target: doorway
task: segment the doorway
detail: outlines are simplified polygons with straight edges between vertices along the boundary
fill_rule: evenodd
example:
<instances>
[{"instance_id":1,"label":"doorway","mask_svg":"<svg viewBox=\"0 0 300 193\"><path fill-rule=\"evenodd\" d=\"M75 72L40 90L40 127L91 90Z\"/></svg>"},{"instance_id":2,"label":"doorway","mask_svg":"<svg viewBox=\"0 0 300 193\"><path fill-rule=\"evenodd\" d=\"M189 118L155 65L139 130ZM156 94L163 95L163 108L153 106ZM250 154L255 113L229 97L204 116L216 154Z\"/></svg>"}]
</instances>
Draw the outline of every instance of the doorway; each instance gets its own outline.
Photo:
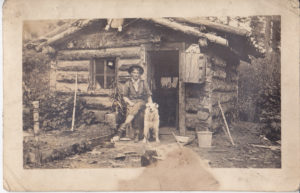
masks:
<instances>
[{"instance_id":1,"label":"doorway","mask_svg":"<svg viewBox=\"0 0 300 193\"><path fill-rule=\"evenodd\" d=\"M178 128L178 104L179 66L179 51L175 51L149 51L147 55L148 57L148 79L152 91L152 95L153 101L159 105L160 124L161 128L165 126Z\"/></svg>"}]
</instances>

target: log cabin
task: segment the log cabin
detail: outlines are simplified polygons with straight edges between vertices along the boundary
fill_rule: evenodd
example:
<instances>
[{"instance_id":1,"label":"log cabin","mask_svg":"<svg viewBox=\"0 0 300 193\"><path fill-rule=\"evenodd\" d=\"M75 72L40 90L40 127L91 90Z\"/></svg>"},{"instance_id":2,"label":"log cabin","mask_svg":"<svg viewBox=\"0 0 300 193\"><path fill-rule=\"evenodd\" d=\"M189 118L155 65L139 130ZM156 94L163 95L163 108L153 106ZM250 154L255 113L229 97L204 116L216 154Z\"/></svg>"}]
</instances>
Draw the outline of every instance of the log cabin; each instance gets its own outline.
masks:
<instances>
[{"instance_id":1,"label":"log cabin","mask_svg":"<svg viewBox=\"0 0 300 193\"><path fill-rule=\"evenodd\" d=\"M219 101L227 118L230 119L234 113L238 92L238 75L237 68L241 60L248 61L250 55L257 57L262 54L253 44L250 40L250 31L214 22L200 18L131 18L129 19L82 19L66 23L38 40L30 43L30 47L34 48L38 51L55 51L55 65L51 68L50 79L51 89L56 92L69 93L74 93L75 74L77 73L78 89L78 96L85 100L88 108L103 117L110 111L112 104L110 95L115 87L121 88L124 83L129 77L127 70L131 65L136 64L143 66L145 72L142 77L148 83L153 95L153 101L159 104L159 110L162 126L176 127L183 136L188 128L199 130L207 129L214 131L223 124L222 116L218 105Z\"/></svg>"}]
</instances>

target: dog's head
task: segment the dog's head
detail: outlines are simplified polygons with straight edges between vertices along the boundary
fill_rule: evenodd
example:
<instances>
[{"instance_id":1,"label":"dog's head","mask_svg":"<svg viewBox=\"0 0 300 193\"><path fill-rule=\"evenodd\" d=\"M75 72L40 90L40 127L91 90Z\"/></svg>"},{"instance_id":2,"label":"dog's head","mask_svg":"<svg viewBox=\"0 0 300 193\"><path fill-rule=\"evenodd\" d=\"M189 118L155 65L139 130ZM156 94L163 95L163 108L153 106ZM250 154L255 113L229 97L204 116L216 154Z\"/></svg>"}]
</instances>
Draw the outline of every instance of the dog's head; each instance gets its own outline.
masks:
<instances>
[{"instance_id":1,"label":"dog's head","mask_svg":"<svg viewBox=\"0 0 300 193\"><path fill-rule=\"evenodd\" d=\"M158 109L159 105L156 103L148 103L147 102L146 107L150 112L153 112Z\"/></svg>"}]
</instances>

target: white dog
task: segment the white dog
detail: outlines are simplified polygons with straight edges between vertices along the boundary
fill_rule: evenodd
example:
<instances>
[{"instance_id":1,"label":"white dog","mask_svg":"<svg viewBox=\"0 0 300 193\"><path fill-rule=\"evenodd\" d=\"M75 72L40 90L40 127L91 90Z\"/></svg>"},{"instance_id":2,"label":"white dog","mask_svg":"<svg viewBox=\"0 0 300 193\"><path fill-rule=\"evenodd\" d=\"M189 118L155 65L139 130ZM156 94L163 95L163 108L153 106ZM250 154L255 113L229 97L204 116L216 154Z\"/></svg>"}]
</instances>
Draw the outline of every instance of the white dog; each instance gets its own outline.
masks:
<instances>
[{"instance_id":1,"label":"white dog","mask_svg":"<svg viewBox=\"0 0 300 193\"><path fill-rule=\"evenodd\" d=\"M144 118L144 137L143 141L145 144L148 140L149 136L149 130L152 128L154 131L157 144L158 143L160 142L159 137L159 117L158 108L158 104L154 103L147 103L146 106Z\"/></svg>"}]
</instances>

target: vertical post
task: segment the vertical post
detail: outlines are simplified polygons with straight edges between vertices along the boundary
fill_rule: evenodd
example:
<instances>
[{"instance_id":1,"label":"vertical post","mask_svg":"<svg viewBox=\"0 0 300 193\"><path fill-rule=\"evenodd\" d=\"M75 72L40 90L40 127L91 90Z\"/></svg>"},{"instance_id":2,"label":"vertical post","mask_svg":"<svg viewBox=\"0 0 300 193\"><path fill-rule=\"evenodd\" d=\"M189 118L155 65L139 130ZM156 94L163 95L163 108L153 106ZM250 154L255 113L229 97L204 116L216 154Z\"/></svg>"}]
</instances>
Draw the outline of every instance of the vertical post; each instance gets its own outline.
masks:
<instances>
[{"instance_id":1,"label":"vertical post","mask_svg":"<svg viewBox=\"0 0 300 193\"><path fill-rule=\"evenodd\" d=\"M185 59L185 55L183 51L183 49L179 54L179 102L178 100L179 106L178 110L179 118L179 127L180 135L185 135L185 98L185 86L183 78L184 78L184 74L183 76L184 71Z\"/></svg>"},{"instance_id":2,"label":"vertical post","mask_svg":"<svg viewBox=\"0 0 300 193\"><path fill-rule=\"evenodd\" d=\"M104 62L104 75L103 73L104 77L103 75L104 79L103 88L106 89L107 87L107 62L108 64L107 60L104 60L103 64Z\"/></svg>"},{"instance_id":3,"label":"vertical post","mask_svg":"<svg viewBox=\"0 0 300 193\"><path fill-rule=\"evenodd\" d=\"M39 134L39 101L34 101L32 102L33 108L33 113L34 129L34 134L37 135Z\"/></svg>"},{"instance_id":4,"label":"vertical post","mask_svg":"<svg viewBox=\"0 0 300 193\"><path fill-rule=\"evenodd\" d=\"M77 78L78 74L76 71L75 85L74 100L73 112L72 117L72 122L71 131L74 131L75 117L76 106L76 102L77 88Z\"/></svg>"}]
</instances>

